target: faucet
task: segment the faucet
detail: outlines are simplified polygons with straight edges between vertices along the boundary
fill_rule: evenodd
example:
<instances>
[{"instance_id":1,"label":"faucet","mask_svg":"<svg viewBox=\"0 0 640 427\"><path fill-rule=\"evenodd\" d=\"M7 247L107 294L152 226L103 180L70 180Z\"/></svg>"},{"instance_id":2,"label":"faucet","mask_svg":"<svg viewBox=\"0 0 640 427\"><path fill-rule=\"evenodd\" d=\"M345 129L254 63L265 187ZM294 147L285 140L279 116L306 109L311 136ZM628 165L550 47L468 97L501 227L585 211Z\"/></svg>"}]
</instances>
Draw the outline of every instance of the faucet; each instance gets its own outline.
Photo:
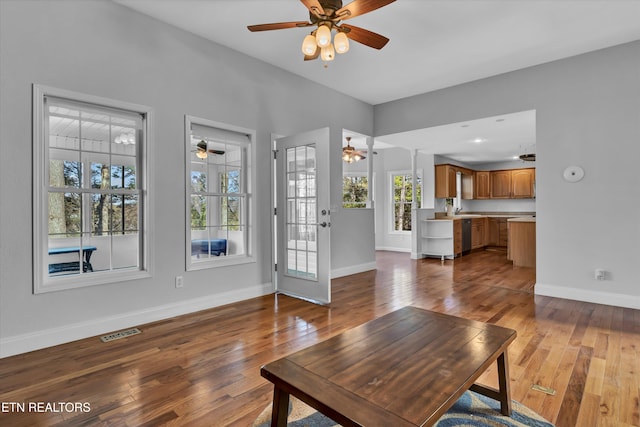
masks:
<instances>
[{"instance_id":1,"label":"faucet","mask_svg":"<svg viewBox=\"0 0 640 427\"><path fill-rule=\"evenodd\" d=\"M456 213L456 215L460 213L462 210L461 208L456 208L454 212L455 215Z\"/></svg>"}]
</instances>

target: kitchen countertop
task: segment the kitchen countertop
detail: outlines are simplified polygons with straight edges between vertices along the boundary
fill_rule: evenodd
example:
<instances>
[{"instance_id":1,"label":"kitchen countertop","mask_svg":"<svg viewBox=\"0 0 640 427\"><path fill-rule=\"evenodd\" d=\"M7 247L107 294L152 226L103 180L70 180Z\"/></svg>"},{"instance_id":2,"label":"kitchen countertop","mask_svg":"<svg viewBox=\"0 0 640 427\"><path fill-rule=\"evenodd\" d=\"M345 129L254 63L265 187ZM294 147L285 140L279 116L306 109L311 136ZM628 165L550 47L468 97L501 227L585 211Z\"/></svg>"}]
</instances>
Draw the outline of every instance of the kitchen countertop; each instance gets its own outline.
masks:
<instances>
[{"instance_id":1,"label":"kitchen countertop","mask_svg":"<svg viewBox=\"0 0 640 427\"><path fill-rule=\"evenodd\" d=\"M448 216L443 212L437 212L435 215L435 219L446 220L467 219L488 217L489 218L507 218L508 221L519 219L525 219L525 222L535 222L535 212L516 212L512 213L506 212L498 212L494 213L488 212L475 213L475 212L464 213L464 212L453 216L453 217Z\"/></svg>"},{"instance_id":2,"label":"kitchen countertop","mask_svg":"<svg viewBox=\"0 0 640 427\"><path fill-rule=\"evenodd\" d=\"M526 222L535 223L536 221L536 217L532 216L527 216L529 217L525 217L511 218L506 221L510 222Z\"/></svg>"}]
</instances>

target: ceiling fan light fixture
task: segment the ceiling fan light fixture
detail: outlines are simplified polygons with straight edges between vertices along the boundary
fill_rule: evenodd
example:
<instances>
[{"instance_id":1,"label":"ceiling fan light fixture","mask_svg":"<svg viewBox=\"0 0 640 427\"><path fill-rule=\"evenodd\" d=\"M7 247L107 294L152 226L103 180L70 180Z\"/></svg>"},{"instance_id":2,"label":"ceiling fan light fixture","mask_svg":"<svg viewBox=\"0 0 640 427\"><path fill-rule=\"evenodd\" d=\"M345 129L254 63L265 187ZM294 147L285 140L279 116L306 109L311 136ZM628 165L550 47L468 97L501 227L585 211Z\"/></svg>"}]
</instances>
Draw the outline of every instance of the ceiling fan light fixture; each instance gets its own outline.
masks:
<instances>
[{"instance_id":1,"label":"ceiling fan light fixture","mask_svg":"<svg viewBox=\"0 0 640 427\"><path fill-rule=\"evenodd\" d=\"M328 46L324 47L321 48L321 59L324 61L333 61L335 57L335 51L334 47L332 43L331 42Z\"/></svg>"},{"instance_id":2,"label":"ceiling fan light fixture","mask_svg":"<svg viewBox=\"0 0 640 427\"><path fill-rule=\"evenodd\" d=\"M203 140L199 141L196 146L197 147L196 156L201 159L206 159L208 155L207 152L207 143Z\"/></svg>"},{"instance_id":3,"label":"ceiling fan light fixture","mask_svg":"<svg viewBox=\"0 0 640 427\"><path fill-rule=\"evenodd\" d=\"M523 161L530 162L532 162L536 160L536 154L534 153L530 153L526 154L523 154L519 156L519 159Z\"/></svg>"},{"instance_id":4,"label":"ceiling fan light fixture","mask_svg":"<svg viewBox=\"0 0 640 427\"><path fill-rule=\"evenodd\" d=\"M302 51L304 55L311 56L315 54L318 47L316 40L316 39L311 33L304 38L302 45Z\"/></svg>"},{"instance_id":5,"label":"ceiling fan light fixture","mask_svg":"<svg viewBox=\"0 0 640 427\"><path fill-rule=\"evenodd\" d=\"M317 45L322 48L327 47L331 44L331 31L329 26L323 24L319 25L315 35Z\"/></svg>"},{"instance_id":6,"label":"ceiling fan light fixture","mask_svg":"<svg viewBox=\"0 0 640 427\"><path fill-rule=\"evenodd\" d=\"M349 41L347 36L346 33L342 32L338 32L334 37L334 41L335 49L338 54L342 54L348 52L349 50Z\"/></svg>"}]
</instances>

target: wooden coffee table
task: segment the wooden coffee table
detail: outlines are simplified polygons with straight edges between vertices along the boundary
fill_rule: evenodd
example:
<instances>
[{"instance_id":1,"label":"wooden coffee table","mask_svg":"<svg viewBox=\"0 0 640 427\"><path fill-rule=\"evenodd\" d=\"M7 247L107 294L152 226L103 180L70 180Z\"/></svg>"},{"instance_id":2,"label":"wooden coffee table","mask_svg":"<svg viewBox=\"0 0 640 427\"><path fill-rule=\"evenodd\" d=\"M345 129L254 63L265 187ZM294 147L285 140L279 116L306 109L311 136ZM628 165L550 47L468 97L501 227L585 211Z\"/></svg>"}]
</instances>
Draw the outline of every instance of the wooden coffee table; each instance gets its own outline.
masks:
<instances>
[{"instance_id":1,"label":"wooden coffee table","mask_svg":"<svg viewBox=\"0 0 640 427\"><path fill-rule=\"evenodd\" d=\"M261 375L274 384L272 426L286 426L289 396L293 395L344 426L390 427L433 425L456 401L468 389L500 401L502 414L511 415L511 407L507 355L507 347L516 337L516 331L498 326L410 307L405 307L266 365L261 370ZM491 364L498 361L499 390L473 383Z\"/></svg>"}]
</instances>

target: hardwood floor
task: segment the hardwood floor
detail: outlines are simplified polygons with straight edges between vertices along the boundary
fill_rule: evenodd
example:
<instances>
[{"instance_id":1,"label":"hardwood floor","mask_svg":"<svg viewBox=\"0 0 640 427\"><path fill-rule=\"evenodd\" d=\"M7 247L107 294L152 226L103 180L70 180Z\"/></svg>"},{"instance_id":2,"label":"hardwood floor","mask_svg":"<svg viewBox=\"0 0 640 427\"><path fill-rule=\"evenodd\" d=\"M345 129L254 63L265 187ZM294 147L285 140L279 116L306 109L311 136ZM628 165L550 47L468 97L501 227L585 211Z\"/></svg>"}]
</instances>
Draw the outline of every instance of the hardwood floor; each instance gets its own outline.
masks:
<instances>
[{"instance_id":1,"label":"hardwood floor","mask_svg":"<svg viewBox=\"0 0 640 427\"><path fill-rule=\"evenodd\" d=\"M330 307L320 306L285 296L271 295L141 326L142 334L105 344L92 338L0 360L0 426L248 426L272 399L272 385L260 377L259 368L266 363L407 305L514 328L519 335L509 348L512 398L525 404L559 426L640 426L640 311L532 295L535 276L533 269L511 267L501 252L482 251L445 263L434 259L410 260L408 254L378 252L378 270L333 280L333 301ZM481 378L486 385L497 386L497 372L494 367ZM74 412L63 412L59 402L88 403ZM533 383L556 390L553 396L531 389Z\"/></svg>"}]
</instances>

